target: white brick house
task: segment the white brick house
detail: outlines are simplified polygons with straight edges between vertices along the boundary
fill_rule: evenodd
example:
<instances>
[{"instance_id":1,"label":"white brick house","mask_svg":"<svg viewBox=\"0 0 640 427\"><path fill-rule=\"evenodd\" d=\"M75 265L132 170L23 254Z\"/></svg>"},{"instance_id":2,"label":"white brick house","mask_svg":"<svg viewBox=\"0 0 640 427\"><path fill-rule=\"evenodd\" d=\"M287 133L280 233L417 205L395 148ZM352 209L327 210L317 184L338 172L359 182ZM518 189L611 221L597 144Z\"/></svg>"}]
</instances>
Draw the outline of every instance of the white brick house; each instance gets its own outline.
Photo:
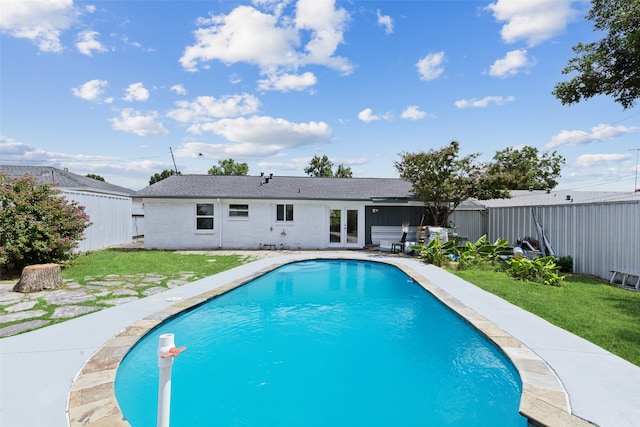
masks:
<instances>
[{"instance_id":1,"label":"white brick house","mask_svg":"<svg viewBox=\"0 0 640 427\"><path fill-rule=\"evenodd\" d=\"M145 216L145 247L149 249L256 249L261 248L290 249L362 248L371 242L371 225L398 225L398 240L404 224L400 217L415 217L424 210L424 204L411 193L411 184L398 179L376 178L330 178L262 176L175 175L137 192L135 196L143 199ZM378 213L385 210L392 213L383 218Z\"/></svg>"}]
</instances>

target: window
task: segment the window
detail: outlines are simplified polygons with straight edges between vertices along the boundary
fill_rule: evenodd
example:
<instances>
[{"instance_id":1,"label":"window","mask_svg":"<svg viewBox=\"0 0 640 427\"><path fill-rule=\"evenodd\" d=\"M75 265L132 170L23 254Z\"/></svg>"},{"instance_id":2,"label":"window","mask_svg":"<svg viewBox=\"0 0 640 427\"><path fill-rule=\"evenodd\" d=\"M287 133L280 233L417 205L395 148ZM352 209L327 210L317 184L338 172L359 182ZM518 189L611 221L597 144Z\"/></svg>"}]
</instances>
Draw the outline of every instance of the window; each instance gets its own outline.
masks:
<instances>
[{"instance_id":1,"label":"window","mask_svg":"<svg viewBox=\"0 0 640 427\"><path fill-rule=\"evenodd\" d=\"M229 207L229 217L248 217L249 215L249 206L245 204L244 205L240 204L230 204Z\"/></svg>"},{"instance_id":2,"label":"window","mask_svg":"<svg viewBox=\"0 0 640 427\"><path fill-rule=\"evenodd\" d=\"M281 205L277 205L277 221L292 221L294 220L293 213L294 206L292 205L287 204L283 204Z\"/></svg>"},{"instance_id":3,"label":"window","mask_svg":"<svg viewBox=\"0 0 640 427\"><path fill-rule=\"evenodd\" d=\"M214 204L202 204L198 203L196 206L196 230L214 230Z\"/></svg>"}]
</instances>

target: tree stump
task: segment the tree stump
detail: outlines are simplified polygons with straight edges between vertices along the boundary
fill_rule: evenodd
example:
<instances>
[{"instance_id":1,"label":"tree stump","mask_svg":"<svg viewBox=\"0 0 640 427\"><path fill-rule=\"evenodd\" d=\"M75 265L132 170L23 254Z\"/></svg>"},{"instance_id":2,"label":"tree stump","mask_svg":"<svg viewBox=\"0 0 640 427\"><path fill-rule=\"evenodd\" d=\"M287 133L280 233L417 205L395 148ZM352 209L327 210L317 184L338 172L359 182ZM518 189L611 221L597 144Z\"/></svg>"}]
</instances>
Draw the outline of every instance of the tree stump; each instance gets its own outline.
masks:
<instances>
[{"instance_id":1,"label":"tree stump","mask_svg":"<svg viewBox=\"0 0 640 427\"><path fill-rule=\"evenodd\" d=\"M13 291L24 293L36 292L44 290L54 289L63 286L64 283L61 276L61 270L58 264L48 263L50 264L41 264L28 266L23 269L19 282L14 286Z\"/></svg>"}]
</instances>

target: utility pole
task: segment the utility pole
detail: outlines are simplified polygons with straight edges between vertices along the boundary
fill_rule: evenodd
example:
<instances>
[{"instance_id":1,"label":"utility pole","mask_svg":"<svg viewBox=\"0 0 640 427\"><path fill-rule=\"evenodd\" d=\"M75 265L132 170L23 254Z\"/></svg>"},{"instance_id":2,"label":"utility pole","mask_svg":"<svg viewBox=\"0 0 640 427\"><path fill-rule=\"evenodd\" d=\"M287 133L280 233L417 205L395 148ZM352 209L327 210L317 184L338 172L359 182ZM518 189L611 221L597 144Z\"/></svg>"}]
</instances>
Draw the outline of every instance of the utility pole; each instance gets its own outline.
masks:
<instances>
[{"instance_id":1,"label":"utility pole","mask_svg":"<svg viewBox=\"0 0 640 427\"><path fill-rule=\"evenodd\" d=\"M636 151L636 162L635 175L634 192L640 192L640 188L638 186L638 166L639 162L638 161L640 152L640 148L635 148L637 149L629 149L629 151Z\"/></svg>"},{"instance_id":2,"label":"utility pole","mask_svg":"<svg viewBox=\"0 0 640 427\"><path fill-rule=\"evenodd\" d=\"M173 154L172 149L173 148L169 147L171 156L173 161L175 172L177 176L179 173L177 169L176 162L175 164L175 159Z\"/></svg>"}]
</instances>

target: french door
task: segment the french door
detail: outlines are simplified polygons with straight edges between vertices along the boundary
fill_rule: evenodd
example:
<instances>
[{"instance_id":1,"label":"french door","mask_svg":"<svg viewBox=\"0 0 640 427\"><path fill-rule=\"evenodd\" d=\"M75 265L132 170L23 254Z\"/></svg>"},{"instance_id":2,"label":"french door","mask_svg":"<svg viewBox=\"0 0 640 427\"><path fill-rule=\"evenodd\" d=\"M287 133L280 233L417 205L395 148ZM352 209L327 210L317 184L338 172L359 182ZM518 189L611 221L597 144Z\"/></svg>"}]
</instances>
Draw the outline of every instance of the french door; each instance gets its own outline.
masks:
<instances>
[{"instance_id":1,"label":"french door","mask_svg":"<svg viewBox=\"0 0 640 427\"><path fill-rule=\"evenodd\" d=\"M363 248L362 236L361 229L363 229L361 222L361 210L357 208L337 207L331 207L329 211L329 247Z\"/></svg>"}]
</instances>

